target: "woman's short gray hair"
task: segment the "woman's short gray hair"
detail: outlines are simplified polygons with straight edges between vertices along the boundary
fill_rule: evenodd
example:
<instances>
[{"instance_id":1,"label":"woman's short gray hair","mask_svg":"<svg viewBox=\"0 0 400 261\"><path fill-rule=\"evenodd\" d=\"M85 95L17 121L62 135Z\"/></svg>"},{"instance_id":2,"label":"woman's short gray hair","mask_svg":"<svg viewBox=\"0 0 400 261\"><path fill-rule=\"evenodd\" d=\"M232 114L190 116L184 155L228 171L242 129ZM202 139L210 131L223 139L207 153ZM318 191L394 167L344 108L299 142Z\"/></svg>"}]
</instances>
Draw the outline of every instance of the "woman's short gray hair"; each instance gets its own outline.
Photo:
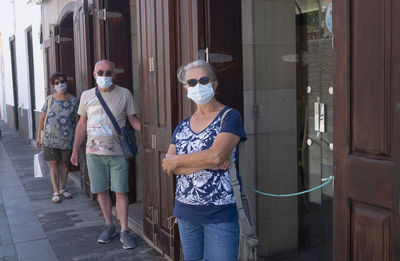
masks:
<instances>
[{"instance_id":1,"label":"woman's short gray hair","mask_svg":"<svg viewBox=\"0 0 400 261\"><path fill-rule=\"evenodd\" d=\"M212 82L217 80L215 72L213 67L207 62L203 60L197 60L192 62L191 62L186 65L183 65L178 68L177 77L180 82L184 84L186 84L186 75L188 70L195 68L206 68L208 71L208 76Z\"/></svg>"}]
</instances>

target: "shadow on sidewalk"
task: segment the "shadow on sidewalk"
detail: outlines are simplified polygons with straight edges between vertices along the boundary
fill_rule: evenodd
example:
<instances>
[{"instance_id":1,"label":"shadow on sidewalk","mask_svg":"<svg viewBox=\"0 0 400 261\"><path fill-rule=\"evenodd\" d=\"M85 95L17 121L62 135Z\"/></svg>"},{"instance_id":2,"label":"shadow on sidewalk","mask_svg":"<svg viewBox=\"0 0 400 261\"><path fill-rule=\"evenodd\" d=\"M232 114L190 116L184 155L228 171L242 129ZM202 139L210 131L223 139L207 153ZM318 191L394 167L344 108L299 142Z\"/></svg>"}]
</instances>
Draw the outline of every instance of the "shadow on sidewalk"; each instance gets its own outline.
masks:
<instances>
[{"instance_id":1,"label":"shadow on sidewalk","mask_svg":"<svg viewBox=\"0 0 400 261\"><path fill-rule=\"evenodd\" d=\"M97 243L97 237L101 233L104 223L101 210L97 203L92 201L70 180L68 181L67 188L73 195L73 200L62 199L62 203L56 204L51 202L52 191L51 186L51 182L49 177L39 178L34 178L33 171L33 155L38 152L35 148L22 139L16 132L12 130L2 121L0 121L0 127L2 134L0 141L3 144L30 201L45 233L56 255L59 260L119 260L165 260L157 251L153 249L142 239L136 235L134 237L138 246L132 250L123 250L118 235L108 244L101 244ZM118 220L114 222L118 225Z\"/></svg>"}]
</instances>

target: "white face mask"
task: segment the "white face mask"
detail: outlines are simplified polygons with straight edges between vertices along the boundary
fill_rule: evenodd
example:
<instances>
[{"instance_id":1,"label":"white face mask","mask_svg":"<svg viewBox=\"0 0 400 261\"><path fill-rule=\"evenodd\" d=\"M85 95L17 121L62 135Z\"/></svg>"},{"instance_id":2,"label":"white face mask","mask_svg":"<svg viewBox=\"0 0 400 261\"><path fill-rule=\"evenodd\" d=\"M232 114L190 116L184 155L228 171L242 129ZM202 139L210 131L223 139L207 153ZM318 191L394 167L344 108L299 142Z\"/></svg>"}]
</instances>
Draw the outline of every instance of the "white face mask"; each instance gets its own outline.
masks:
<instances>
[{"instance_id":1,"label":"white face mask","mask_svg":"<svg viewBox=\"0 0 400 261\"><path fill-rule=\"evenodd\" d=\"M96 81L97 85L103 89L107 89L113 84L112 77L97 76Z\"/></svg>"},{"instance_id":2,"label":"white face mask","mask_svg":"<svg viewBox=\"0 0 400 261\"><path fill-rule=\"evenodd\" d=\"M55 90L60 93L65 93L67 89L67 84L65 83L60 83L57 85L55 85Z\"/></svg>"},{"instance_id":3,"label":"white face mask","mask_svg":"<svg viewBox=\"0 0 400 261\"><path fill-rule=\"evenodd\" d=\"M214 96L215 94L211 83L204 85L198 83L196 86L188 88L188 92L187 97L193 100L196 104L201 104L199 105L205 104L211 100Z\"/></svg>"}]
</instances>

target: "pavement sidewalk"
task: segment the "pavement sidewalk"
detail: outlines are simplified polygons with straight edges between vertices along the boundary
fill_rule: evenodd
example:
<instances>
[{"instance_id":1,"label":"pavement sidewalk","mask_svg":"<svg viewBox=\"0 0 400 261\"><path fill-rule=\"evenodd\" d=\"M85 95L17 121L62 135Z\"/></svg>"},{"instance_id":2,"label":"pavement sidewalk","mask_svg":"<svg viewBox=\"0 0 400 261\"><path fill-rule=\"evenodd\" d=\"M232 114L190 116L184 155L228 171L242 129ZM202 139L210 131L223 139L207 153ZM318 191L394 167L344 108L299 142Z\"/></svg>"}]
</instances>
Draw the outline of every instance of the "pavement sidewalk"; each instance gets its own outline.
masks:
<instances>
[{"instance_id":1,"label":"pavement sidewalk","mask_svg":"<svg viewBox=\"0 0 400 261\"><path fill-rule=\"evenodd\" d=\"M51 202L52 192L50 178L33 178L33 155L38 151L27 143L14 131L9 128L4 122L0 120L0 128L2 132L0 139L0 261L18 260L23 261L27 260L32 261L83 260L87 261L110 260L164 260L162 256L137 235L134 236L138 247L132 250L123 250L118 235L108 244L97 244L97 238L102 230L104 223L100 208L97 203L90 200L72 181L68 182L67 189L73 194L74 198L70 200L64 199L59 205Z\"/></svg>"}]
</instances>

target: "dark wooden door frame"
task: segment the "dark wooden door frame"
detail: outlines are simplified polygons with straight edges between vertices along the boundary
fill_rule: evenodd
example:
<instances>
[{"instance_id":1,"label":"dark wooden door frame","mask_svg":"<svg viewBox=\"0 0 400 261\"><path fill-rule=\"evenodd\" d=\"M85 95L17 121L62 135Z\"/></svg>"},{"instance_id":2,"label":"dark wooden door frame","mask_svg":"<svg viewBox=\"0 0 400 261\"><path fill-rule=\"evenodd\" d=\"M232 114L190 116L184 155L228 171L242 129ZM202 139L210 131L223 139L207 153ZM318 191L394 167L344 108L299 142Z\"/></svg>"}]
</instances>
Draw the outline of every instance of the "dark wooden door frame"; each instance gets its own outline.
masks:
<instances>
[{"instance_id":1,"label":"dark wooden door frame","mask_svg":"<svg viewBox=\"0 0 400 261\"><path fill-rule=\"evenodd\" d=\"M158 250L176 260L180 257L178 234L176 226L170 231L168 227L168 218L172 217L175 187L175 178L167 176L162 170L161 161L168 149L171 136L177 120L177 111L176 94L178 86L176 76L177 63L176 30L176 24L177 5L176 1L137 0L139 44L140 62L140 73L142 125L142 171L144 179L143 186L144 195L143 200L143 228L145 237L149 239Z\"/></svg>"},{"instance_id":2,"label":"dark wooden door frame","mask_svg":"<svg viewBox=\"0 0 400 261\"><path fill-rule=\"evenodd\" d=\"M15 129L19 131L19 114L18 110L19 106L18 89L17 65L16 54L16 49L15 36L11 36L9 40L10 45L11 63L12 74L13 90L14 110L14 119Z\"/></svg>"},{"instance_id":3,"label":"dark wooden door frame","mask_svg":"<svg viewBox=\"0 0 400 261\"><path fill-rule=\"evenodd\" d=\"M32 27L29 27L26 31L27 52L28 56L28 71L29 83L29 87L30 93L29 91L30 100L31 116L32 120L31 124L32 132L32 138L35 139L36 135L36 128L35 111L36 107L35 86L35 78L34 61L33 46L32 31Z\"/></svg>"}]
</instances>

